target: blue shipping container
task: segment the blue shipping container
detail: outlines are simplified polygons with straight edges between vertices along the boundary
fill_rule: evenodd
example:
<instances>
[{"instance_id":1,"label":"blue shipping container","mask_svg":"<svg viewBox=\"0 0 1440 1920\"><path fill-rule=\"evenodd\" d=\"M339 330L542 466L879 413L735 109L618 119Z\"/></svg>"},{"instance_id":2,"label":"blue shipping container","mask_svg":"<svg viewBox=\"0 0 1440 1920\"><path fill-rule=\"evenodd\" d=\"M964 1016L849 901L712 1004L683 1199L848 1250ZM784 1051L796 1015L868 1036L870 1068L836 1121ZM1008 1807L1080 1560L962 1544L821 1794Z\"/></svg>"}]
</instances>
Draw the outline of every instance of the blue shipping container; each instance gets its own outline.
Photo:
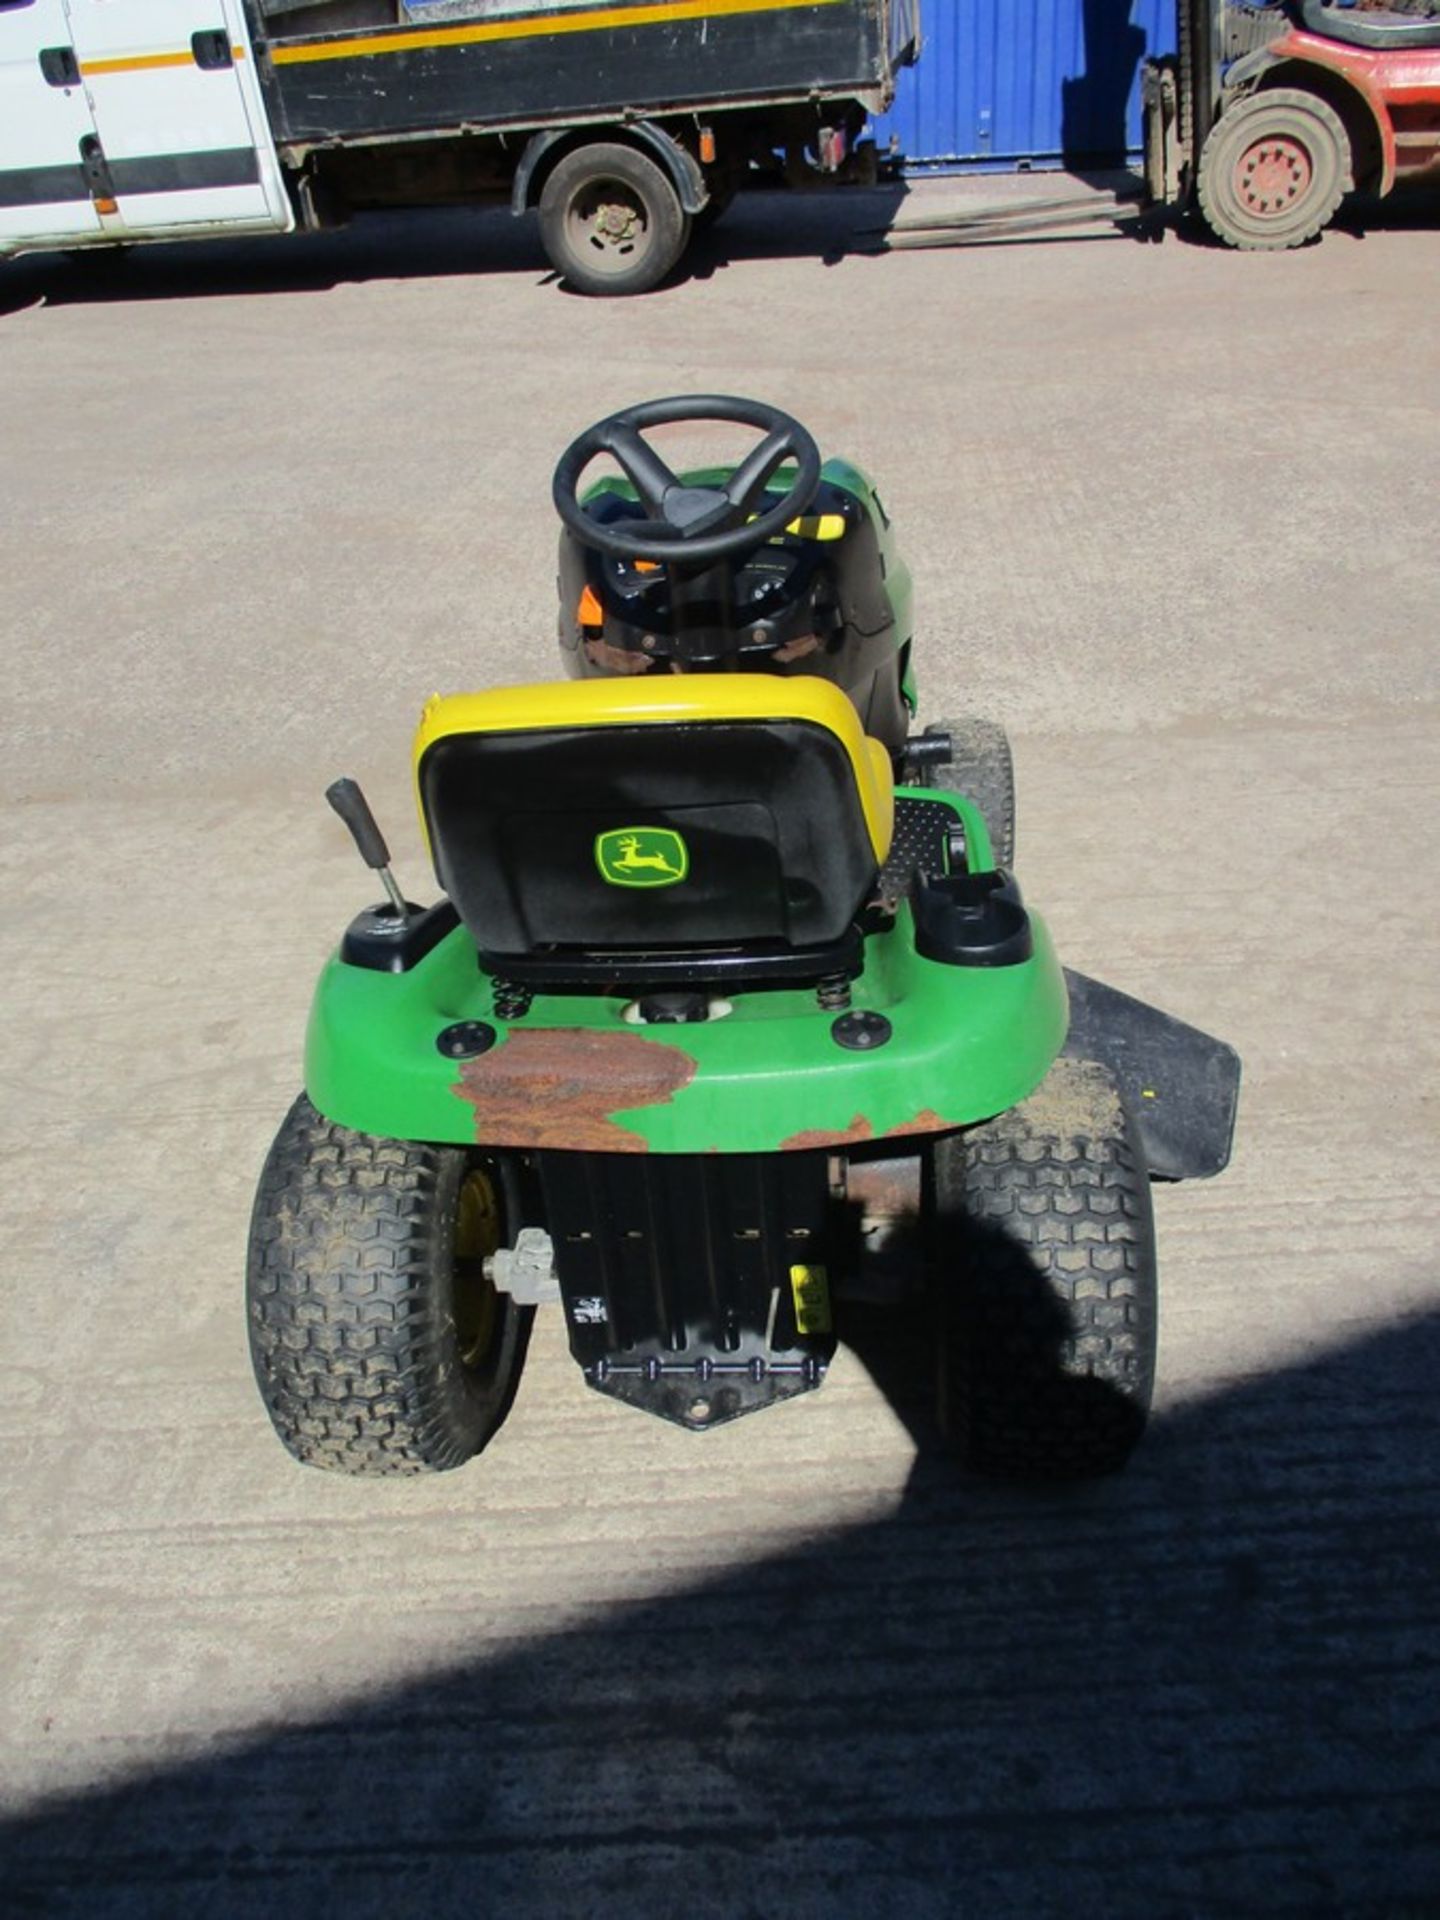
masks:
<instances>
[{"instance_id":1,"label":"blue shipping container","mask_svg":"<svg viewBox=\"0 0 1440 1920\"><path fill-rule=\"evenodd\" d=\"M913 167L1006 170L1023 165L1116 165L1140 147L1139 67L1145 56L1172 51L1176 43L1174 0L921 0L922 52L918 65L901 73L892 110L869 126L883 152L893 144Z\"/></svg>"}]
</instances>

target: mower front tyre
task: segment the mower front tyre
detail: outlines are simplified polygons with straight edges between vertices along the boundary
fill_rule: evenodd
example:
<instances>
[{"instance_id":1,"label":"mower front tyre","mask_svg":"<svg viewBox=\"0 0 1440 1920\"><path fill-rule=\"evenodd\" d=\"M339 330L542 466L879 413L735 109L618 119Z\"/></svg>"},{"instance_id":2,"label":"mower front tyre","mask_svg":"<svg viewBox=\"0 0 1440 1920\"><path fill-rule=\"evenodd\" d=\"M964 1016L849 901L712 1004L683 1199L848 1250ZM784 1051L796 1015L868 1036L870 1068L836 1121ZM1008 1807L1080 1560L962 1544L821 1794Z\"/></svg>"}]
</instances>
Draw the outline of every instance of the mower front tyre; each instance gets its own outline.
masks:
<instances>
[{"instance_id":1,"label":"mower front tyre","mask_svg":"<svg viewBox=\"0 0 1440 1920\"><path fill-rule=\"evenodd\" d=\"M497 1291L483 1273L483 1258L511 1238L518 1223L514 1170L500 1157L360 1134L328 1123L302 1095L288 1114L266 1161L252 1217L247 1272L248 1326L257 1382L274 1427L289 1452L302 1463L354 1475L408 1474L457 1468L484 1448L507 1414L522 1366L532 1313Z\"/></svg>"},{"instance_id":2,"label":"mower front tyre","mask_svg":"<svg viewBox=\"0 0 1440 1920\"><path fill-rule=\"evenodd\" d=\"M995 866L1008 869L1013 865L1015 850L1016 797L1011 748L1003 726L982 716L967 716L938 722L935 730L951 734L954 755L949 763L938 765L924 776L939 790L956 793L977 803L989 829Z\"/></svg>"},{"instance_id":3,"label":"mower front tyre","mask_svg":"<svg viewBox=\"0 0 1440 1920\"><path fill-rule=\"evenodd\" d=\"M1152 1395L1157 1335L1157 1271L1149 1180L1137 1135L1113 1077L1098 1063L1062 1057L1030 1100L987 1124L937 1142L932 1159L932 1231L940 1329L939 1419L950 1441L976 1471L999 1478L1048 1482L1090 1479L1123 1467L1142 1435Z\"/></svg>"}]
</instances>

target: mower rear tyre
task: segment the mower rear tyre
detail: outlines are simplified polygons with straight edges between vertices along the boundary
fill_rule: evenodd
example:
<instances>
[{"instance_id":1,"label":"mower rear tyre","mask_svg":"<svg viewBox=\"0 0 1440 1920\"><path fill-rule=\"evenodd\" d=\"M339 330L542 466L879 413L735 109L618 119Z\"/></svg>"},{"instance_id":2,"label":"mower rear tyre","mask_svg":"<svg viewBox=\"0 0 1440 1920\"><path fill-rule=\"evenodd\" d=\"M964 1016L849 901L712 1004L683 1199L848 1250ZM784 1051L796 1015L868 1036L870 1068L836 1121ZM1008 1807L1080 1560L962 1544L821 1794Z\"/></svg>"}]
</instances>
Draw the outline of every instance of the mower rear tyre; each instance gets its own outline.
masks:
<instances>
[{"instance_id":1,"label":"mower rear tyre","mask_svg":"<svg viewBox=\"0 0 1440 1920\"><path fill-rule=\"evenodd\" d=\"M514 1178L505 1161L465 1151L369 1136L330 1124L303 1095L288 1114L264 1167L252 1219L247 1274L247 1307L252 1357L262 1396L279 1437L297 1461L354 1475L408 1474L457 1468L484 1448L507 1414L522 1366L532 1313L496 1290L482 1273L482 1259L513 1236L516 1210Z\"/></svg>"},{"instance_id":2,"label":"mower rear tyre","mask_svg":"<svg viewBox=\"0 0 1440 1920\"><path fill-rule=\"evenodd\" d=\"M1157 1326L1157 1272L1149 1181L1136 1132L1111 1074L1095 1062L1061 1058L1032 1098L994 1121L937 1143L932 1160L934 1250L940 1324L940 1420L951 1442L975 1470L995 1477L1036 1482L1095 1478L1123 1467L1143 1433L1153 1388Z\"/></svg>"},{"instance_id":3,"label":"mower rear tyre","mask_svg":"<svg viewBox=\"0 0 1440 1920\"><path fill-rule=\"evenodd\" d=\"M935 788L967 797L977 803L989 829L995 865L1007 869L1013 864L1015 848L1016 799L1012 755L1006 731L998 723L978 715L940 721L935 730L950 733L954 745L953 758L948 764L937 766L925 776Z\"/></svg>"}]
</instances>

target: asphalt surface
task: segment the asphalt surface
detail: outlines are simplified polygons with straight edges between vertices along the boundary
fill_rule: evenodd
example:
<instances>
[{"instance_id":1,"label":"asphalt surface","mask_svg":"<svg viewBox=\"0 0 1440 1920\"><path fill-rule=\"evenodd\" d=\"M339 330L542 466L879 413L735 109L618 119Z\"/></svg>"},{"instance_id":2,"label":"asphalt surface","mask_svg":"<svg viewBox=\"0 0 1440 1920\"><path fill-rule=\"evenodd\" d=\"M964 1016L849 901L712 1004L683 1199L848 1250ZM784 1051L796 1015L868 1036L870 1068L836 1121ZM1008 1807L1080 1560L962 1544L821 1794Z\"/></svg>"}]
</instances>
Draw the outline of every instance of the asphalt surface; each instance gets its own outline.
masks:
<instances>
[{"instance_id":1,"label":"asphalt surface","mask_svg":"<svg viewBox=\"0 0 1440 1920\"><path fill-rule=\"evenodd\" d=\"M0 603L7 746L0 768L6 1238L0 1337L5 1906L18 1914L898 1915L1440 1913L1437 1542L1437 636L1440 214L1421 201L1277 258L1103 235L868 257L860 230L894 211L884 196L738 205L684 282L636 303L583 302L550 282L533 231L502 216L414 216L323 238L0 266ZM590 1395L543 1317L511 1419L482 1461L444 1479L373 1484L302 1471L271 1436L249 1373L240 1291L247 1215L261 1157L293 1093L313 973L368 885L320 791L340 771L365 781L412 893L426 885L407 787L409 732L426 693L552 672L554 535L547 476L574 431L628 400L702 388L768 397L878 476L918 580L924 712L989 711L1015 735L1021 794L1019 872L1070 962L1234 1042L1247 1074L1235 1161L1221 1180L1158 1193L1165 1314L1155 1425L1127 1475L1079 1494L1029 1495L958 1479L933 1444L924 1329L857 1320L821 1394L697 1438ZM907 210L1015 204L1054 187L925 186Z\"/></svg>"}]
</instances>

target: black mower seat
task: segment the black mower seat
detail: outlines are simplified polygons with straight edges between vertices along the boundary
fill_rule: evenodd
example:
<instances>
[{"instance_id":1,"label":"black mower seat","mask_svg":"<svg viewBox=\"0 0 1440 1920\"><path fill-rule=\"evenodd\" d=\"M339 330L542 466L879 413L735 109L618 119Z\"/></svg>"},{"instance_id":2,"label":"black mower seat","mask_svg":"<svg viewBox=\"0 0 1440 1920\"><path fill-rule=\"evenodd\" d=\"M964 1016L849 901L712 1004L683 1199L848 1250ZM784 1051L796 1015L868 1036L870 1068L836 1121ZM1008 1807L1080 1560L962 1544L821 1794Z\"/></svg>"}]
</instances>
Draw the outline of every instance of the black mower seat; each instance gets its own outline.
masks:
<instances>
[{"instance_id":1,"label":"black mower seat","mask_svg":"<svg viewBox=\"0 0 1440 1920\"><path fill-rule=\"evenodd\" d=\"M1328 0L1300 0L1299 12L1302 23L1310 32L1347 44L1374 50L1395 50L1440 48L1440 18L1418 19L1412 14L1386 11L1361 11L1330 4Z\"/></svg>"},{"instance_id":2,"label":"black mower seat","mask_svg":"<svg viewBox=\"0 0 1440 1920\"><path fill-rule=\"evenodd\" d=\"M567 682L434 698L424 711L414 749L421 814L439 879L486 959L522 978L524 958L604 958L746 948L795 957L845 941L875 886L893 831L893 771L887 750L865 736L853 705L841 690L820 678L726 673Z\"/></svg>"}]
</instances>

